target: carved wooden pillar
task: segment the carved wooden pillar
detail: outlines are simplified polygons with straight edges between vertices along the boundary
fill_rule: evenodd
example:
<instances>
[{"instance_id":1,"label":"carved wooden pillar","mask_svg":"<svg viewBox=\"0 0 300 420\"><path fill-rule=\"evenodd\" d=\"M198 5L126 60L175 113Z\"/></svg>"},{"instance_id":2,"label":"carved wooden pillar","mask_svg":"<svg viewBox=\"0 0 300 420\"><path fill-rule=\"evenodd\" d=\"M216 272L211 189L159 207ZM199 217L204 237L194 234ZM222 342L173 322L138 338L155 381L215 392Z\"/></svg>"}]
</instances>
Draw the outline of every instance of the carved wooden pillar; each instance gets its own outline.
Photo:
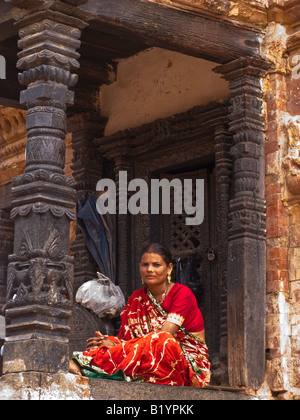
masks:
<instances>
[{"instance_id":1,"label":"carved wooden pillar","mask_svg":"<svg viewBox=\"0 0 300 420\"><path fill-rule=\"evenodd\" d=\"M228 131L226 124L219 123L215 128L215 152L216 174L217 205L218 221L218 264L220 295L220 313L220 354L227 354L227 272L228 250L228 226L229 206L232 168L233 164L230 149L232 145L232 136Z\"/></svg>"},{"instance_id":2,"label":"carved wooden pillar","mask_svg":"<svg viewBox=\"0 0 300 420\"><path fill-rule=\"evenodd\" d=\"M5 298L6 294L7 264L8 266L8 256L13 250L14 225L9 216L8 212L4 210L0 210L0 315L4 315L4 307L6 300Z\"/></svg>"},{"instance_id":3,"label":"carved wooden pillar","mask_svg":"<svg viewBox=\"0 0 300 420\"><path fill-rule=\"evenodd\" d=\"M86 25L76 8L57 1L45 5L44 10L28 13L19 23L20 49L18 67L24 71L19 77L20 83L28 88L21 92L21 103L27 106L26 128L27 132L25 173L13 179L13 197L11 217L15 220L14 253L9 258L6 304L6 316L8 322L4 353L4 373L32 371L49 372L68 371L68 320L70 316L73 300L73 261L69 255L69 225L74 216L74 180L64 175L65 155L66 107L74 102L74 93L69 89L77 83L77 76L71 72L79 68L77 48L79 48L81 31Z\"/></svg>"},{"instance_id":4,"label":"carved wooden pillar","mask_svg":"<svg viewBox=\"0 0 300 420\"><path fill-rule=\"evenodd\" d=\"M225 79L229 81L231 93L230 130L233 134L233 145L230 151L234 157L234 196L230 203L229 212L228 263L228 354L229 380L231 385L259 387L263 381L265 356L265 279L266 275L265 224L265 210L264 125L262 112L263 98L261 79L265 74L267 67L266 63L258 58L242 58L215 69L218 73L222 73Z\"/></svg>"},{"instance_id":5,"label":"carved wooden pillar","mask_svg":"<svg viewBox=\"0 0 300 420\"><path fill-rule=\"evenodd\" d=\"M79 202L86 200L89 194L95 194L97 182L102 178L103 172L103 159L101 154L97 149L93 142L94 138L102 136L105 126L105 121L101 119L98 114L90 113L84 113L73 117L68 121L69 130L72 134L73 163L71 167L73 171L73 175L76 182L76 200ZM79 226L76 226L76 238L71 247L75 261L74 264L74 294L83 283L96 277L96 273L99 268L88 250L86 246L84 236Z\"/></svg>"}]
</instances>

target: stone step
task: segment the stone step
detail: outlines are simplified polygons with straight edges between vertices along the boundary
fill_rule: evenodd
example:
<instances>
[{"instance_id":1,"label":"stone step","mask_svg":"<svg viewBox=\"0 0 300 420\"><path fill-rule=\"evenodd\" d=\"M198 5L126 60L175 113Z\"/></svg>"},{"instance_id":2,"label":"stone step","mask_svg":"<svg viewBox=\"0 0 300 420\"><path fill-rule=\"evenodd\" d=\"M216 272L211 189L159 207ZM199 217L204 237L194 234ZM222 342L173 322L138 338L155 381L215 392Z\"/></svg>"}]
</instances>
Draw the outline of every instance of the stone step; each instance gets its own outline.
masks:
<instances>
[{"instance_id":1,"label":"stone step","mask_svg":"<svg viewBox=\"0 0 300 420\"><path fill-rule=\"evenodd\" d=\"M147 384L135 382L125 382L97 379L90 379L90 396L95 400L147 400L152 402L153 404L157 401L168 400L176 401L217 400L253 400L257 398L242 392L223 390L221 388L209 389L211 388L204 389L184 387L175 387L152 384Z\"/></svg>"}]
</instances>

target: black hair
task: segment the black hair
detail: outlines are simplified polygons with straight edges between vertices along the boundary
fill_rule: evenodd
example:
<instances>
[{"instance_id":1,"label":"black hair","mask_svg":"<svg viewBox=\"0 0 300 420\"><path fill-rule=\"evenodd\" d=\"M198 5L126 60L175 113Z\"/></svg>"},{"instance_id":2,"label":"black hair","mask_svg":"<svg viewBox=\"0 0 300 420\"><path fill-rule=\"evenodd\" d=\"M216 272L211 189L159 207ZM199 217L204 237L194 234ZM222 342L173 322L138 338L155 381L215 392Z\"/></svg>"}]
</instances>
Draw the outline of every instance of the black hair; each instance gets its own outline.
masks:
<instances>
[{"instance_id":1,"label":"black hair","mask_svg":"<svg viewBox=\"0 0 300 420\"><path fill-rule=\"evenodd\" d=\"M171 262L172 264L172 257L171 253L169 249L163 245L159 243L149 243L148 245L144 246L142 250L140 256L140 260L144 253L150 253L148 252L154 253L160 255L166 264L168 266Z\"/></svg>"}]
</instances>

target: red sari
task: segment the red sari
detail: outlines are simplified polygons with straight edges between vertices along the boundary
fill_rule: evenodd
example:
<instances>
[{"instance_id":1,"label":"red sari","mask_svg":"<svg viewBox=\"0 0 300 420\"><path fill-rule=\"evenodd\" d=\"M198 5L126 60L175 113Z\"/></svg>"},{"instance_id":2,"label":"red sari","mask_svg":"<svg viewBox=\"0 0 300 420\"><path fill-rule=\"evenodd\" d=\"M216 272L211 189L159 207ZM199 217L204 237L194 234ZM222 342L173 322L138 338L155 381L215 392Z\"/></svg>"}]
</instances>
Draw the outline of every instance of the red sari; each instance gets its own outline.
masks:
<instances>
[{"instance_id":1,"label":"red sari","mask_svg":"<svg viewBox=\"0 0 300 420\"><path fill-rule=\"evenodd\" d=\"M195 335L186 331L184 327L179 328L175 338L170 334L161 330L169 315L159 304L145 286L145 288L135 291L128 301L121 314L122 327L117 337L107 337L116 344L111 349L105 346L95 347L87 351L73 353L73 360L81 366L83 376L105 378L132 381L139 381L166 385L202 387L208 384L210 380L210 364L206 345Z\"/></svg>"}]
</instances>

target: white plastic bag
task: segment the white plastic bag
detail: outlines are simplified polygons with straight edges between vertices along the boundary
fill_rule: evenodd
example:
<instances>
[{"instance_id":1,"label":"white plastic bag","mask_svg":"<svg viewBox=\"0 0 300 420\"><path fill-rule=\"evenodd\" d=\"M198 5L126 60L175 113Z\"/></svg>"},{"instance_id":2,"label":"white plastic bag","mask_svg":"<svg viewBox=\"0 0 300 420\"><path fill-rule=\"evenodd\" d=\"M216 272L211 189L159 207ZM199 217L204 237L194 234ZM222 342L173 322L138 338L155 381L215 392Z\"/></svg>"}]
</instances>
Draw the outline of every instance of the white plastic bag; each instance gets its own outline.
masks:
<instances>
[{"instance_id":1,"label":"white plastic bag","mask_svg":"<svg viewBox=\"0 0 300 420\"><path fill-rule=\"evenodd\" d=\"M118 316L125 305L125 299L120 287L115 285L109 278L98 272L97 273L98 279L91 280L83 284L78 290L76 294L76 302L79 303L90 310L101 318L106 317L112 318Z\"/></svg>"}]
</instances>

